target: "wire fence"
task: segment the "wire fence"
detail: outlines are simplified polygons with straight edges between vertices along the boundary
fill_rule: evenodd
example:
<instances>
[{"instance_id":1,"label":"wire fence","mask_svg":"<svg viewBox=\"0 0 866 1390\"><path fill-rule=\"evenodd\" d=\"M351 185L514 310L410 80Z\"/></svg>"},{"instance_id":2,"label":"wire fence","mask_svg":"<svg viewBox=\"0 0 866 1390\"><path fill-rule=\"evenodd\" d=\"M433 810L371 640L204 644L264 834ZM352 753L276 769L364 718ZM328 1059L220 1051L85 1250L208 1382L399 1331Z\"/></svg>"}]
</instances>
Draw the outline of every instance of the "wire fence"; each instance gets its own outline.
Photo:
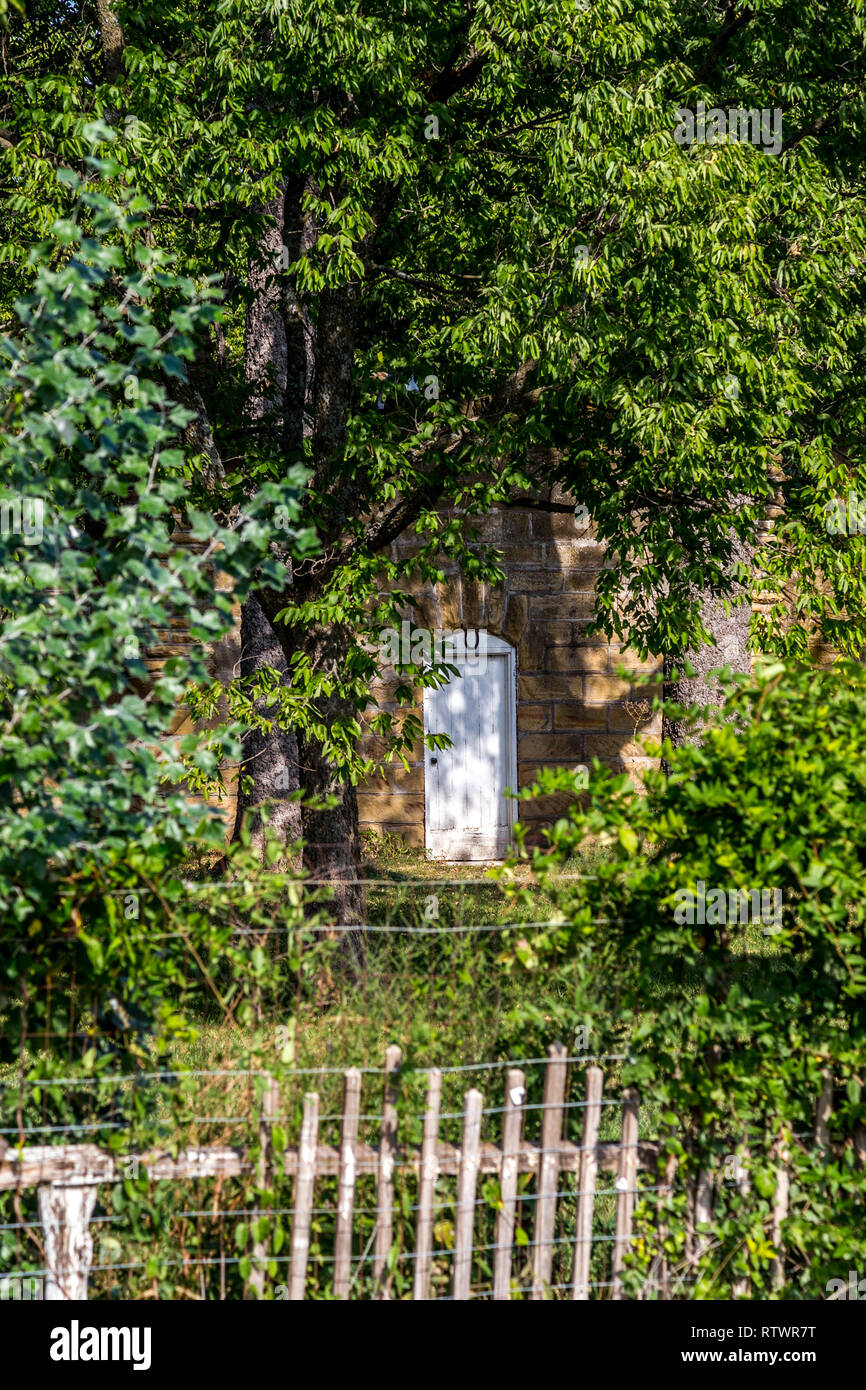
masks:
<instances>
[{"instance_id":1,"label":"wire fence","mask_svg":"<svg viewBox=\"0 0 866 1390\"><path fill-rule=\"evenodd\" d=\"M366 1070L367 1092L384 1087L381 1109L361 1112L362 1074L353 1068L344 1074L341 1113L319 1116L319 1092L304 1091L300 1127L292 1125L285 1087L269 1078L260 1101L256 1134L247 1123L244 1145L202 1146L124 1156L84 1145L23 1146L9 1156L0 1183L19 1202L19 1220L0 1223L0 1239L14 1234L21 1262L3 1278L53 1298L158 1296L167 1285L198 1298L256 1297L539 1298L568 1289L572 1298L622 1295L621 1271L632 1239L631 1218L636 1196L663 1190L650 1180L659 1146L637 1141L637 1097L602 1098L602 1068L556 1044L547 1058L404 1071L399 1049L390 1047L385 1067ZM441 1108L449 1077L463 1085L474 1072L503 1086L504 1104L484 1105L481 1091L471 1085L459 1111ZM139 1199L120 1211L110 1210L120 1191ZM583 1081L583 1099L568 1099L568 1080ZM541 1087L541 1101L526 1101L534 1085ZM614 1174L613 1182L598 1182L599 1172ZM201 1199L189 1205L190 1183Z\"/></svg>"},{"instance_id":2,"label":"wire fence","mask_svg":"<svg viewBox=\"0 0 866 1390\"><path fill-rule=\"evenodd\" d=\"M556 904L534 885L456 875L422 878L393 871L364 880L366 923L340 929L330 919L327 888L288 876L271 883L190 881L182 914L159 890L113 888L96 901L76 940L46 931L41 944L64 942L63 964L41 994L2 1000L4 1035L18 1046L0 1069L0 1298L195 1299L690 1298L708 1247L711 1210L750 1191L735 1136L721 1136L713 1169L682 1177L670 1119L656 1094L641 1098L628 1078L640 1061L626 1046L601 1049L580 1008L583 989ZM121 990L107 998L86 963L115 929L120 910L137 923ZM788 1202L784 1164L770 1215L777 1234ZM170 989L150 1008L147 973L168 970ZM766 948L758 931L748 944L758 958ZM532 968L544 942L544 969ZM822 1137L808 1124L803 1141Z\"/></svg>"}]
</instances>

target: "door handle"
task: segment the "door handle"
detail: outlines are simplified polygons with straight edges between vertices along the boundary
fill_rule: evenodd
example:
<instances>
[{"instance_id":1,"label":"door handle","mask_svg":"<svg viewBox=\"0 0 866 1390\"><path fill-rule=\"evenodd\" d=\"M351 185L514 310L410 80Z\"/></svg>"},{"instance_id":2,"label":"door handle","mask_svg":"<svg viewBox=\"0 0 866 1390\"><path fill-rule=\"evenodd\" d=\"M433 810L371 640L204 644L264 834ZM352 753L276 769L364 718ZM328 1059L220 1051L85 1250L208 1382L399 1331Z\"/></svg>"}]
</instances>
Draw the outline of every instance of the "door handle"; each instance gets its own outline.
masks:
<instances>
[{"instance_id":1,"label":"door handle","mask_svg":"<svg viewBox=\"0 0 866 1390\"><path fill-rule=\"evenodd\" d=\"M430 765L432 766L436 766L438 760L434 757L430 759Z\"/></svg>"}]
</instances>

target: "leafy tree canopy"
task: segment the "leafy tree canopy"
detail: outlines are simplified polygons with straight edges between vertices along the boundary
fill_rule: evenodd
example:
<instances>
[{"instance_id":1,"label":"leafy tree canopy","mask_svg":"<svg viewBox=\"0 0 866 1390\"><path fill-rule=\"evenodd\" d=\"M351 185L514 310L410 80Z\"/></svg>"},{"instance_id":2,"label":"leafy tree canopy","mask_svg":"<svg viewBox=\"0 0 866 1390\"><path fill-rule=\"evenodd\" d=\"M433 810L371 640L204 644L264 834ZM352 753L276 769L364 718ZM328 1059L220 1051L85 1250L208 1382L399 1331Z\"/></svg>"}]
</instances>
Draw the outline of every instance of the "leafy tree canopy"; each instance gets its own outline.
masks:
<instances>
[{"instance_id":1,"label":"leafy tree canopy","mask_svg":"<svg viewBox=\"0 0 866 1390\"><path fill-rule=\"evenodd\" d=\"M22 240L41 234L57 207L48 179L55 163L82 157L84 120L96 113L114 122L122 174L150 197L155 235L178 250L190 275L224 274L236 316L223 347L200 361L204 401L240 487L301 451L316 464L310 499L329 547L306 601L338 593L362 609L374 593L369 569L400 523L419 527L430 572L449 548L482 573L434 511L448 498L480 510L529 483L565 483L589 509L614 561L598 593L601 623L655 651L688 649L702 636L701 591L731 588L730 535L748 537L773 488L783 491L786 518L761 562L781 590L796 574L800 623L760 639L803 652L810 624L849 651L862 645L861 539L827 535L825 505L859 483L862 464L862 169L863 3L791 8L770 0L749 6L569 0L474 4L380 3L221 2L117 9L126 48L107 82L92 12L35 3L10 41L15 51L5 95L10 193L5 258L17 264ZM278 195L286 212L289 252L274 274L319 332L317 372L327 390L308 399L306 440L243 437L237 429L242 315L250 297L248 263L260 253L263 212ZM717 108L780 112L779 153L736 138L676 143L679 111ZM439 380L438 402L405 389L431 375ZM405 573L386 564L386 579L398 590Z\"/></svg>"}]
</instances>

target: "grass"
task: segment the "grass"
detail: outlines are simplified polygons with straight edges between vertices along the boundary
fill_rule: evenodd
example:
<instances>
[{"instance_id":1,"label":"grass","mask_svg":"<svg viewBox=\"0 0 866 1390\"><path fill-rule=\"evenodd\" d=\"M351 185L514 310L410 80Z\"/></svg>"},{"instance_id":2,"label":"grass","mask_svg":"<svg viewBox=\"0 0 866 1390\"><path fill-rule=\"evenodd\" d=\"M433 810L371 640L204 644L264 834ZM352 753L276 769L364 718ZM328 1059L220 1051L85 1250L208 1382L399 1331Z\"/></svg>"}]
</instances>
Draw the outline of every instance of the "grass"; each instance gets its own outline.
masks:
<instances>
[{"instance_id":1,"label":"grass","mask_svg":"<svg viewBox=\"0 0 866 1390\"><path fill-rule=\"evenodd\" d=\"M301 938L295 917L294 935L252 938L247 950L266 942L273 988L264 992L256 1017L242 1026L201 991L195 1037L174 1047L171 1066L205 1074L134 1089L131 1084L79 1091L71 1108L46 1095L31 1098L25 1113L28 1124L55 1123L65 1116L97 1128L66 1139L112 1142L119 1132L99 1126L125 1121L135 1096L141 1114L123 1140L134 1148L138 1137L174 1145L236 1144L245 1148L255 1141L260 1099L248 1068L270 1068L280 1081L280 1108L290 1145L297 1145L304 1093L314 1088L320 1097L320 1143L339 1145L343 1069L365 1067L360 1139L376 1144L380 1125L385 1048L394 1042L404 1050L397 1102L401 1143L420 1146L428 1067L443 1068L441 1139L460 1144L465 1091L475 1085L485 1097L484 1139L500 1138L505 1076L504 1059L541 1058L556 1035L572 1050L573 1039L562 1033L573 987L567 960L543 971L511 971L502 964L503 943L521 938L530 944L554 912L554 900L519 866L513 878L525 891L517 901L485 865L433 863L401 842L366 839L364 849L368 932L362 962L349 960L339 938ZM144 1180L106 1191L98 1215L97 1265L136 1264L130 1271L107 1269L94 1273L93 1294L102 1297L242 1297L236 1229L257 1199L249 1182L158 1184ZM308 1287L311 1296L328 1297L336 1199L335 1182L319 1181ZM399 1177L395 1237L394 1294L406 1297L411 1287L417 1186L411 1174ZM439 1180L433 1287L438 1296L448 1296L454 1229L454 1182ZM475 1246L490 1244L495 1237L498 1181L480 1181ZM607 1061L603 1117L601 1140L618 1138L621 1064ZM357 1189L356 1257L373 1233L375 1194L372 1183L364 1178ZM742 950L760 970L778 948L754 927L743 933ZM0 1231L0 1263L5 1269L32 1268L34 1255ZM573 1227L575 1179L562 1179L558 1237ZM540 1106L545 1066L538 1059L525 1064L527 1103ZM518 1240L532 1236L534 1179L524 1178ZM612 1231L615 1197L602 1195L596 1202L596 1233L607 1238ZM609 1273L609 1240L594 1245L592 1278L603 1282ZM477 1250L473 1283L480 1293L490 1281L490 1253ZM583 1111L577 1104L565 1113L564 1137L580 1143ZM526 1288L531 1250L519 1245L514 1266L519 1291ZM554 1281L568 1281L571 1265L570 1246L558 1246ZM645 1105L641 1114L641 1137L654 1136L659 1114ZM280 1183L270 1206L291 1210L292 1183ZM569 1093L572 1102L582 1099L581 1065L573 1065ZM526 1138L540 1138L541 1110L528 1110ZM355 1296L372 1292L368 1264L361 1267ZM565 866L565 873L592 872L593 855ZM16 1219L35 1220L35 1201L30 1193ZM286 904L274 903L274 924Z\"/></svg>"}]
</instances>

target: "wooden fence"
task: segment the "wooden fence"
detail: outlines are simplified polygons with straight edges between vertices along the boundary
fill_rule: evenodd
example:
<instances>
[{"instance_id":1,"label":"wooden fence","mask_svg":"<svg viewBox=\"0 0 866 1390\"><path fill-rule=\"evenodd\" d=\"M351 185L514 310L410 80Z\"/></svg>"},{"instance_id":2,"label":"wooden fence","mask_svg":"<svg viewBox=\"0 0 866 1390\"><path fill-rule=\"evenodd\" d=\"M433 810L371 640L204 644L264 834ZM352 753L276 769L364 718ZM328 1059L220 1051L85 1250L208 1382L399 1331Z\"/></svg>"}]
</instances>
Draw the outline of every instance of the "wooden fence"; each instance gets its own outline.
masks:
<instances>
[{"instance_id":1,"label":"wooden fence","mask_svg":"<svg viewBox=\"0 0 866 1390\"><path fill-rule=\"evenodd\" d=\"M280 1172L294 1179L293 1220L287 1291L289 1299L303 1300L307 1277L316 1179L336 1177L338 1185L332 1292L339 1298L350 1297L355 1194L358 1177L376 1175L376 1220L372 1268L378 1297L391 1295L388 1256L392 1243L396 1172L412 1173L418 1182L413 1298L430 1299L434 1253L434 1191L438 1177L457 1179L450 1293L458 1301L470 1298L477 1186L481 1173L499 1177L501 1202L496 1219L492 1293L495 1300L511 1297L519 1174L535 1175L535 1211L530 1298L543 1299L551 1282L560 1173L578 1175L573 1237L574 1262L570 1293L575 1300L588 1299L597 1173L615 1173L615 1219L609 1296L621 1299L623 1262L631 1240L638 1170L656 1169L660 1145L638 1139L638 1096L632 1089L623 1093L620 1141L600 1143L603 1077L600 1066L586 1067L582 1138L579 1145L563 1138L569 1056L559 1042L548 1049L544 1080L540 1143L525 1140L526 1086L521 1067L506 1068L501 1144L481 1141L483 1095L475 1088L465 1092L460 1145L439 1139L442 1072L428 1072L421 1147L403 1147L399 1144L396 1083L402 1057L398 1047L387 1048L379 1144L359 1142L361 1071L350 1069L344 1075L340 1147L319 1142L319 1094L305 1095L298 1147L276 1154L271 1133L279 1115L279 1086L272 1080L266 1090L259 1123L259 1156L255 1170L256 1185L267 1189ZM94 1248L89 1225L100 1185L118 1181L129 1172L130 1155L116 1156L92 1144L11 1147L0 1165L0 1192L36 1187L46 1258L45 1298L58 1300L86 1298ZM136 1155L140 1170L157 1181L242 1177L255 1171L245 1148L210 1146L171 1153L156 1151ZM268 1255L261 1244L253 1250L252 1290L262 1293Z\"/></svg>"},{"instance_id":2,"label":"wooden fence","mask_svg":"<svg viewBox=\"0 0 866 1390\"><path fill-rule=\"evenodd\" d=\"M48 1300L86 1299L94 1253L90 1224L100 1187L129 1176L131 1159L153 1181L250 1177L259 1189L269 1190L282 1175L294 1180L288 1284L281 1287L290 1300L302 1301L306 1292L317 1179L337 1179L332 1293L343 1300L352 1296L353 1224L358 1178L375 1176L376 1208L372 1261L376 1298L392 1297L389 1257L393 1243L396 1173L412 1175L417 1183L413 1299L429 1300L435 1258L451 1255L451 1297L457 1301L480 1295L471 1288L479 1175L498 1177L499 1195L491 1262L493 1299L508 1300L516 1290L513 1269L519 1201L529 1200L535 1205L529 1287L521 1283L520 1293L538 1301L551 1293L556 1226L561 1173L578 1176L568 1204L573 1263L566 1296L578 1301L590 1298L590 1270L599 1172L614 1173L614 1210L609 1297L624 1298L622 1275L631 1240L639 1171L653 1172L655 1194L671 1192L677 1175L677 1161L669 1155L662 1174L659 1169L661 1143L639 1139L639 1097L632 1088L622 1092L619 1140L600 1141L604 1075L598 1064L584 1067L582 1101L566 1099L567 1067L576 1060L558 1043L551 1045L545 1062L539 1143L523 1137L528 1106L524 1070L505 1064L503 1104L492 1109L502 1117L500 1143L481 1141L484 1098L477 1088L463 1095L461 1143L451 1144L439 1138L443 1072L428 1070L421 1145L401 1145L398 1132L397 1082L401 1064L400 1047L387 1048L378 1144L360 1141L362 1072L354 1068L344 1072L340 1146L321 1143L318 1092L305 1094L298 1147L276 1153L272 1130L281 1117L279 1084L269 1077L260 1111L256 1162L246 1148L214 1145L119 1156L92 1144L9 1147L0 1163L0 1192L35 1188L45 1256L44 1295ZM717 1175L705 1169L687 1184L684 1270L695 1272L707 1251ZM782 1224L789 1212L789 1133L781 1130L770 1151L777 1177L769 1234L774 1249L773 1284L784 1285ZM434 1250L436 1185L439 1178L456 1179L452 1250ZM809 1139L829 1154L834 1082L825 1074ZM248 1290L253 1297L263 1294L269 1257L266 1244L253 1246ZM676 1294L668 1268L654 1261L640 1296ZM580 1144L564 1138L566 1112L576 1105L584 1111ZM859 1125L853 1139L856 1162L866 1167L866 1128ZM748 1154L741 1150L744 1161L735 1180L744 1196L749 1192ZM535 1176L533 1194L518 1193L521 1173ZM736 1280L733 1295L749 1297L749 1281Z\"/></svg>"},{"instance_id":3,"label":"wooden fence","mask_svg":"<svg viewBox=\"0 0 866 1390\"><path fill-rule=\"evenodd\" d=\"M294 1179L293 1220L287 1293L290 1300L304 1299L316 1179L338 1178L333 1291L338 1298L350 1297L353 1223L357 1178L376 1175L376 1220L372 1268L378 1297L391 1296L388 1256L392 1243L396 1172L413 1173L418 1189L413 1298L430 1299L434 1251L434 1191L438 1177L457 1179L450 1295L459 1301L470 1297L478 1175L495 1174L501 1186L493 1262L493 1299L510 1298L519 1174L535 1174L535 1213L530 1298L543 1299L551 1282L560 1173L577 1174L571 1297L582 1301L589 1297L596 1181L599 1170L617 1174L610 1296L622 1298L621 1273L631 1238L638 1170L657 1167L659 1145L638 1140L638 1096L632 1089L623 1093L620 1141L600 1143L603 1075L599 1066L586 1067L581 1144L563 1138L568 1052L557 1042L549 1048L545 1066L540 1143L523 1138L527 1093L522 1069L506 1068L500 1145L481 1141L483 1095L475 1088L465 1092L460 1145L439 1139L442 1072L428 1072L421 1147L403 1147L399 1144L396 1083L401 1061L400 1047L387 1048L379 1143L374 1145L358 1142L362 1073L352 1068L344 1073L340 1147L319 1142L319 1094L305 1094L298 1147L276 1154L271 1133L279 1115L279 1087L272 1080L266 1090L259 1123L259 1157L255 1170L257 1185L266 1189L281 1173ZM36 1187L46 1258L46 1299L86 1299L94 1246L88 1226L101 1184L119 1181L132 1156L116 1157L93 1144L11 1148L0 1166L0 1191ZM185 1149L174 1155L159 1151L136 1155L140 1170L157 1181L241 1177L255 1171L245 1148L211 1146ZM252 1289L262 1293L268 1250L260 1245L253 1250Z\"/></svg>"}]
</instances>

